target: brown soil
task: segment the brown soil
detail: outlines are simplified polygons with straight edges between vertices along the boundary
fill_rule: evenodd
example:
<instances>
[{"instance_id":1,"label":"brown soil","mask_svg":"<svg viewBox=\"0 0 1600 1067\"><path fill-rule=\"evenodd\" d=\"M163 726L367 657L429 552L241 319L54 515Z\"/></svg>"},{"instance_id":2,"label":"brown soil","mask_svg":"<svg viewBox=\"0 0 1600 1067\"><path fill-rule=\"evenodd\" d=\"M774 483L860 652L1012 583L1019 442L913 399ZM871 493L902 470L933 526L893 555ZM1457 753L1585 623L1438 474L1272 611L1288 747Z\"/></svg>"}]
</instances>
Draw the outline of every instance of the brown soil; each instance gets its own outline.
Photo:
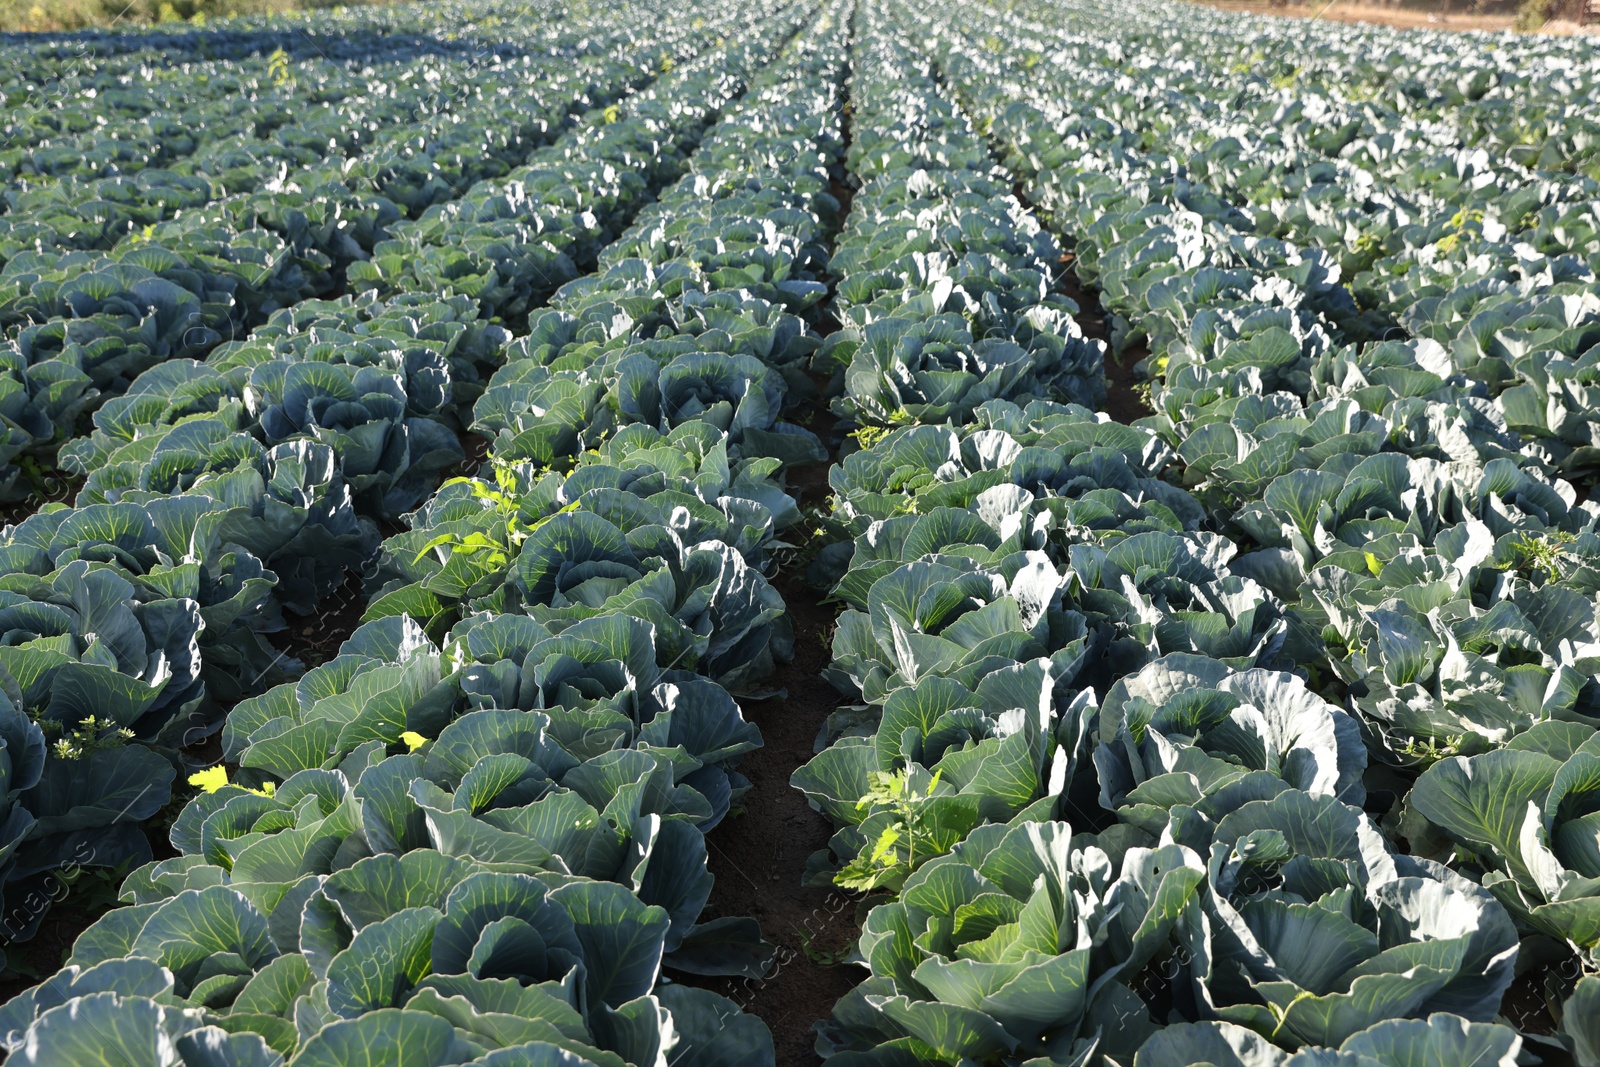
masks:
<instances>
[{"instance_id":1,"label":"brown soil","mask_svg":"<svg viewBox=\"0 0 1600 1067\"><path fill-rule=\"evenodd\" d=\"M776 966L763 980L713 979L703 983L764 1020L773 1032L778 1067L809 1067L819 1062L813 1048L813 1024L830 1016L834 1002L866 975L854 967L836 962L848 952L857 934L855 897L840 890L801 886L807 859L830 840L831 826L789 782L790 774L814 755L814 742L826 718L845 701L819 674L830 660L829 642L837 612L796 579L781 577L775 583L783 595L796 631L795 657L772 681L787 690L787 697L744 704L745 716L761 728L764 747L743 760L738 768L752 783L743 813L722 823L708 836L709 864L716 881L706 916L739 915L755 917L768 941L777 946Z\"/></svg>"},{"instance_id":2,"label":"brown soil","mask_svg":"<svg viewBox=\"0 0 1600 1067\"><path fill-rule=\"evenodd\" d=\"M1132 423L1153 413L1140 391L1132 368L1148 353L1141 349L1130 349L1119 355L1111 350L1109 325L1097 291L1086 291L1074 270L1074 257L1069 254L1062 257L1064 272L1058 283L1062 291L1079 305L1080 309L1075 319L1086 337L1103 341L1107 347L1105 366L1107 381L1107 394L1103 410L1117 422Z\"/></svg>"},{"instance_id":3,"label":"brown soil","mask_svg":"<svg viewBox=\"0 0 1600 1067\"><path fill-rule=\"evenodd\" d=\"M709 868L716 879L706 916L753 916L776 951L775 965L763 979L702 979L690 981L729 996L743 1010L763 1019L773 1033L777 1067L811 1067L821 1062L814 1049L814 1027L831 1016L834 1002L867 975L842 961L858 936L857 896L835 888L807 888L802 885L809 855L827 846L833 827L789 782L793 772L815 755L817 738L829 715L848 701L820 676L831 659L831 639L839 611L803 582L803 556L784 561L773 583L783 597L795 634L795 656L770 681L785 697L743 703L744 716L761 729L764 747L742 760L738 770L752 782L741 811L708 834ZM794 467L785 471L786 486L804 512L825 506L832 461ZM813 377L818 396L800 412L800 420L837 456L837 419L827 406L827 381ZM830 182L830 191L840 204L839 224L849 217L860 179L844 172ZM812 319L812 328L825 337L841 327L824 302ZM852 109L844 100L842 132L846 155L850 144ZM787 538L803 542L807 526Z\"/></svg>"},{"instance_id":4,"label":"brown soil","mask_svg":"<svg viewBox=\"0 0 1600 1067\"><path fill-rule=\"evenodd\" d=\"M1515 19L1510 15L1492 15L1430 11L1367 3L1338 2L1329 6L1322 3L1271 3L1264 0L1197 0L1211 6L1225 10L1293 18L1312 18L1331 21L1374 24L1403 29L1420 29L1499 32L1511 29Z\"/></svg>"},{"instance_id":5,"label":"brown soil","mask_svg":"<svg viewBox=\"0 0 1600 1067\"><path fill-rule=\"evenodd\" d=\"M1075 270L1075 255L1069 251L1061 256L1061 274L1056 280L1057 288L1076 303L1079 309L1074 318L1085 337L1101 341L1106 345L1105 368L1107 392L1103 410L1117 422L1131 423L1154 413L1139 391L1133 367L1148 354L1143 349L1131 349L1119 355L1112 350L1108 320L1097 290L1089 290L1082 283ZM1032 201L1024 182L1016 180L1013 187L1014 194L1022 205L1040 217L1042 223L1059 237L1065 236L1054 224L1048 221Z\"/></svg>"},{"instance_id":6,"label":"brown soil","mask_svg":"<svg viewBox=\"0 0 1600 1067\"><path fill-rule=\"evenodd\" d=\"M320 601L314 614L301 615L285 612L286 629L272 636L273 646L300 660L308 670L333 659L342 645L360 624L368 602L361 575L353 571L342 586Z\"/></svg>"},{"instance_id":7,"label":"brown soil","mask_svg":"<svg viewBox=\"0 0 1600 1067\"><path fill-rule=\"evenodd\" d=\"M1104 409L1116 422L1131 424L1154 413L1139 388L1142 384L1134 374L1134 366L1149 353L1141 347L1128 349L1119 355L1108 351L1105 364L1107 379L1107 394Z\"/></svg>"},{"instance_id":8,"label":"brown soil","mask_svg":"<svg viewBox=\"0 0 1600 1067\"><path fill-rule=\"evenodd\" d=\"M1381 25L1395 28L1497 33L1513 29L1516 19L1513 14L1476 12L1472 0L1458 0L1461 11L1449 10L1458 4L1440 3L1441 10L1429 10L1378 3L1338 2L1329 5L1324 2L1273 2L1269 0L1188 0L1221 9L1259 15ZM1571 18L1550 18L1536 32L1541 35L1558 36L1600 33L1600 23L1593 21L1583 27ZM1553 5L1558 9L1574 7L1569 0Z\"/></svg>"},{"instance_id":9,"label":"brown soil","mask_svg":"<svg viewBox=\"0 0 1600 1067\"><path fill-rule=\"evenodd\" d=\"M1487 14L1471 11L1471 2L1462 2L1463 11L1433 11L1375 3L1339 2L1330 6L1317 2L1274 3L1269 0L1189 0L1221 9L1260 15L1379 25L1401 29L1421 29L1460 32L1503 32L1514 28L1515 16L1508 14ZM1539 35L1562 36L1600 33L1600 24L1593 21L1583 26L1568 18L1551 18L1536 31ZM1572 7L1569 2L1557 7Z\"/></svg>"},{"instance_id":10,"label":"brown soil","mask_svg":"<svg viewBox=\"0 0 1600 1067\"><path fill-rule=\"evenodd\" d=\"M85 482L84 476L71 474L50 467L39 471L32 480L25 476L19 480L19 489L25 495L19 500L0 506L0 527L19 524L38 512L43 505L54 503L71 503Z\"/></svg>"},{"instance_id":11,"label":"brown soil","mask_svg":"<svg viewBox=\"0 0 1600 1067\"><path fill-rule=\"evenodd\" d=\"M56 972L63 966L77 937L108 910L110 901L102 901L89 907L75 906L70 897L61 903L53 905L30 940L6 946L7 971L0 979L0 1003L8 1001Z\"/></svg>"},{"instance_id":12,"label":"brown soil","mask_svg":"<svg viewBox=\"0 0 1600 1067\"><path fill-rule=\"evenodd\" d=\"M752 782L742 809L707 835L709 867L716 880L704 917L748 916L758 920L764 938L776 947L775 965L763 979L702 979L679 975L677 979L717 991L765 1022L773 1033L777 1067L813 1067L821 1061L813 1049L814 1025L830 1017L835 1001L866 975L842 961L858 936L857 896L834 888L806 888L802 884L809 855L826 847L833 827L789 782L794 771L813 757L818 736L829 715L848 701L820 675L831 659L831 639L839 610L803 581L804 558L786 560L772 582L782 596L795 634L794 658L769 680L785 696L743 703L744 716L760 728L764 746L741 761L738 770ZM786 486L804 512L825 505L831 461L786 469ZM816 381L820 399L807 406L807 425L831 450L837 419L824 404L825 381ZM819 323L822 333L832 332L838 325L829 319ZM791 540L804 540L804 527L789 534Z\"/></svg>"}]
</instances>

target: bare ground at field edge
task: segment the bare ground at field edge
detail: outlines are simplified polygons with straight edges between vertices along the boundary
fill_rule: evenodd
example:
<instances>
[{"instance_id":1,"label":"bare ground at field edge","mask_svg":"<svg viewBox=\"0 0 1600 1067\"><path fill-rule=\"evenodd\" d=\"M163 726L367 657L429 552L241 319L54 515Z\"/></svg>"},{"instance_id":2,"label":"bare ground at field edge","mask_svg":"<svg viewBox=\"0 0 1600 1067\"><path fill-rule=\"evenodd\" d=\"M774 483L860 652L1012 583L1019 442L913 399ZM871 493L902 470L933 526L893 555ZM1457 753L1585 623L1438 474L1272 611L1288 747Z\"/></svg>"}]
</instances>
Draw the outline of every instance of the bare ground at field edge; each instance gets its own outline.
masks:
<instances>
[{"instance_id":1,"label":"bare ground at field edge","mask_svg":"<svg viewBox=\"0 0 1600 1067\"><path fill-rule=\"evenodd\" d=\"M1328 5L1317 3L1272 3L1267 0L1188 0L1224 10L1260 15L1379 25L1393 28L1496 33L1513 30L1516 18L1508 14L1483 14L1470 11L1432 11L1373 3L1339 2ZM1600 31L1600 26L1581 27L1567 19L1551 19L1540 28L1538 34L1562 36Z\"/></svg>"}]
</instances>

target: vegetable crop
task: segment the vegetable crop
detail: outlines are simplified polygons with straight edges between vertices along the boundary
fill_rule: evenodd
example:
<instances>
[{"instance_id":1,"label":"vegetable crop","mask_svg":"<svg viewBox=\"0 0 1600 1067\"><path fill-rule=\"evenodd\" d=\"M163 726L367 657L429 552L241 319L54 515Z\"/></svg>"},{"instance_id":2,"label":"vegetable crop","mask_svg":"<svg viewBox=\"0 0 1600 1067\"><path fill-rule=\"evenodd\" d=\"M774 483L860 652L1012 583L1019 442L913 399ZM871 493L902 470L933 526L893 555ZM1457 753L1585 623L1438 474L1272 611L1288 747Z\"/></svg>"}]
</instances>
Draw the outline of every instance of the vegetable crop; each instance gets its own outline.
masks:
<instances>
[{"instance_id":1,"label":"vegetable crop","mask_svg":"<svg viewBox=\"0 0 1600 1067\"><path fill-rule=\"evenodd\" d=\"M17 1065L774 1067L814 1056L831 1067L1096 1067L1600 1063L1600 505L1600 62L1580 38L1459 36L1264 19L1157 0L759 0L739 5L458 0L3 42L0 265L0 920L16 982L0 1011L0 1056ZM748 918L715 891L719 835L741 818L791 844L762 801L798 789L822 831L796 880L849 902L860 932L836 959L767 914L758 882ZM762 1002L800 938L813 966L847 965L856 980L798 1045ZM782 699L818 682L838 692L805 759L756 751L817 702ZM24 944L71 923L71 948L27 984Z\"/></svg>"}]
</instances>

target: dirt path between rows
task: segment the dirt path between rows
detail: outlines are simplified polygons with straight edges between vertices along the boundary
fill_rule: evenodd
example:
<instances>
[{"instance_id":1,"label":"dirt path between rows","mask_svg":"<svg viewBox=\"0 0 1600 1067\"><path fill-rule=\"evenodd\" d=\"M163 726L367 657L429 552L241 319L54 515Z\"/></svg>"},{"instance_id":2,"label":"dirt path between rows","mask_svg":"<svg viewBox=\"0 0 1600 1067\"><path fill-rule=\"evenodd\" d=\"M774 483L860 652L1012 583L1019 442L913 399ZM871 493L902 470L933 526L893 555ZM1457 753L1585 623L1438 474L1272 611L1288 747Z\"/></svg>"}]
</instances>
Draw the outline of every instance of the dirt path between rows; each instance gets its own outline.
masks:
<instances>
[{"instance_id":1,"label":"dirt path between rows","mask_svg":"<svg viewBox=\"0 0 1600 1067\"><path fill-rule=\"evenodd\" d=\"M788 781L793 772L813 756L815 739L828 716L846 701L820 674L831 658L829 644L837 611L799 581L786 575L775 580L796 630L796 657L771 680L788 692L784 698L744 704L745 717L762 731L763 747L740 761L739 771L752 781L741 815L724 821L707 836L710 868L717 879L706 915L749 915L758 921L766 939L778 947L775 965L765 978L714 980L703 983L762 1019L773 1032L778 1067L799 1067L819 1062L813 1048L813 1025L830 1017L834 1003L864 975L842 961L858 934L854 896L832 888L805 888L802 883L808 857L828 843L832 827Z\"/></svg>"},{"instance_id":2,"label":"dirt path between rows","mask_svg":"<svg viewBox=\"0 0 1600 1067\"><path fill-rule=\"evenodd\" d=\"M858 896L830 886L808 888L803 884L809 856L826 847L834 828L790 782L792 774L815 755L817 740L829 716L850 701L821 676L831 660L831 640L840 610L804 581L805 561L800 558L783 561L772 583L782 596L794 631L794 656L768 682L787 694L780 698L742 703L745 718L760 728L764 747L742 759L737 770L752 782L741 811L708 834L709 866L716 880L705 916L752 916L777 950L775 964L764 978L692 980L730 998L743 1010L763 1019L773 1034L777 1067L811 1067L822 1062L814 1049L815 1025L831 1017L835 1002L866 976L858 967L844 962L860 931ZM803 421L830 451L829 461L786 470L787 488L803 512L827 507L828 477L838 458L836 418L827 406L828 382L814 377L817 393ZM830 190L840 206L835 243L851 213L858 180L847 171L852 116L847 83L841 102L843 151ZM825 337L841 327L830 311L832 292L816 313L812 326ZM804 541L810 526L786 533L785 540Z\"/></svg>"}]
</instances>

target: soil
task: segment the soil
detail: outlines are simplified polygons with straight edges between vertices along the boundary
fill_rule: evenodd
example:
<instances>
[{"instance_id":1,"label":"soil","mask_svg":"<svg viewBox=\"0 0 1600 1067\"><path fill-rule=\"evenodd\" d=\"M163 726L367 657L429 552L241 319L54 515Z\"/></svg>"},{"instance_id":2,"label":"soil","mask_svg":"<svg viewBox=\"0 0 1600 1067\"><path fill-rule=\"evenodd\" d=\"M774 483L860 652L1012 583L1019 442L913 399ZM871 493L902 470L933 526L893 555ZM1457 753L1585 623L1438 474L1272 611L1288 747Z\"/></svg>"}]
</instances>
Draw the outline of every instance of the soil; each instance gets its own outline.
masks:
<instances>
[{"instance_id":1,"label":"soil","mask_svg":"<svg viewBox=\"0 0 1600 1067\"><path fill-rule=\"evenodd\" d=\"M802 884L809 855L827 846L833 827L790 783L791 774L815 755L817 738L828 717L848 700L820 676L831 659L831 639L839 610L803 581L804 560L791 558L772 581L784 600L795 634L794 658L770 680L785 696L742 704L745 717L761 729L764 747L741 760L738 770L752 782L742 810L708 834L709 866L716 880L706 916L753 916L776 951L775 964L762 979L689 979L693 983L720 993L764 1021L773 1033L777 1067L811 1067L821 1062L814 1049L814 1026L830 1017L835 1001L867 975L844 961L858 934L858 896L833 887L807 888ZM804 513L825 506L831 461L788 468L785 474L788 489ZM799 417L836 459L840 442L836 416L826 406L828 381L812 377L818 393ZM830 183L830 192L840 204L839 226L849 217L859 180L841 168ZM828 310L832 293L814 315L811 326L824 338L841 327ZM842 134L846 159L851 139L852 110L847 96L842 107Z\"/></svg>"},{"instance_id":2,"label":"soil","mask_svg":"<svg viewBox=\"0 0 1600 1067\"><path fill-rule=\"evenodd\" d=\"M1496 33L1512 30L1516 19L1512 14L1488 14L1466 10L1459 12L1446 10L1434 11L1376 3L1338 2L1330 6L1319 2L1274 3L1269 0L1189 0L1221 9L1261 15L1380 25L1394 28ZM1600 24L1592 21L1585 27L1568 18L1551 18L1535 32L1547 36L1564 36L1600 33ZM1461 6L1471 9L1471 2L1463 2Z\"/></svg>"},{"instance_id":3,"label":"soil","mask_svg":"<svg viewBox=\"0 0 1600 1067\"><path fill-rule=\"evenodd\" d=\"M86 480L82 475L69 474L51 467L37 472L31 477L24 476L19 485L24 494L22 498L0 507L0 526L9 526L19 524L38 512L45 504L60 503L71 504Z\"/></svg>"},{"instance_id":4,"label":"soil","mask_svg":"<svg viewBox=\"0 0 1600 1067\"><path fill-rule=\"evenodd\" d=\"M1365 23L1404 29L1499 32L1512 29L1515 18L1511 15L1492 15L1430 11L1369 3L1337 2L1330 6L1322 3L1271 3L1264 0L1199 0L1207 5L1225 10L1293 18L1309 18L1350 23Z\"/></svg>"},{"instance_id":5,"label":"soil","mask_svg":"<svg viewBox=\"0 0 1600 1067\"><path fill-rule=\"evenodd\" d=\"M308 669L333 659L341 646L360 624L367 605L367 596L360 573L351 572L344 584L319 602L315 613L301 616L285 611L286 629L271 636L273 646L299 660Z\"/></svg>"},{"instance_id":6,"label":"soil","mask_svg":"<svg viewBox=\"0 0 1600 1067\"><path fill-rule=\"evenodd\" d=\"M1108 321L1097 291L1086 290L1075 272L1073 255L1062 256L1063 274L1058 283L1061 290L1078 304L1080 310L1075 317L1080 329L1086 337L1103 341L1106 345L1105 370L1107 381L1107 394L1103 409L1115 422L1132 423L1153 413L1138 387L1139 383L1134 372L1134 366L1148 354L1143 348L1131 348L1119 354L1112 351Z\"/></svg>"},{"instance_id":7,"label":"soil","mask_svg":"<svg viewBox=\"0 0 1600 1067\"><path fill-rule=\"evenodd\" d=\"M791 774L815 755L817 739L829 715L849 701L820 675L831 660L831 641L839 610L803 580L803 559L786 560L771 581L783 598L794 632L794 656L768 682L785 695L766 700L741 702L744 716L762 731L763 747L742 759L737 770L751 782L743 807L707 835L709 867L716 881L704 917L749 916L759 923L764 939L776 947L775 964L762 979L675 978L720 993L765 1022L773 1034L777 1067L811 1067L821 1062L813 1047L815 1024L830 1017L835 1001L867 975L843 962L859 933L857 895L831 887L807 888L802 883L810 854L827 847L833 827L790 783ZM805 513L826 505L832 460L786 469L786 487ZM806 424L836 456L837 419L822 402L827 382L814 379L820 399L806 406ZM825 336L839 325L824 316L815 324ZM851 191L846 187L840 202L848 204ZM789 539L803 540L803 534L795 530Z\"/></svg>"},{"instance_id":8,"label":"soil","mask_svg":"<svg viewBox=\"0 0 1600 1067\"><path fill-rule=\"evenodd\" d=\"M0 979L0 1004L8 1001L58 971L64 964L77 937L111 907L112 901L102 901L96 906L76 905L70 898L51 907L42 920L32 939L6 947L6 972Z\"/></svg>"},{"instance_id":9,"label":"soil","mask_svg":"<svg viewBox=\"0 0 1600 1067\"><path fill-rule=\"evenodd\" d=\"M1134 367L1149 354L1142 346L1125 349L1121 354L1112 353L1108 347L1105 365L1107 379L1107 395L1104 409L1116 422L1131 424L1154 413L1139 388L1142 384L1135 375Z\"/></svg>"},{"instance_id":10,"label":"soil","mask_svg":"<svg viewBox=\"0 0 1600 1067\"><path fill-rule=\"evenodd\" d=\"M1113 351L1107 314L1101 304L1098 291L1086 288L1076 274L1074 253L1068 252L1060 256L1061 270L1055 286L1076 303L1079 309L1074 318L1084 336L1105 343L1106 351L1104 368L1107 379L1107 395L1102 409L1115 421L1130 424L1154 413L1140 390L1134 367L1149 353L1141 347L1130 348L1119 354ZM1013 186L1013 193L1022 205L1045 221L1028 194L1026 185L1018 179ZM1059 237L1061 232L1051 224L1045 223Z\"/></svg>"},{"instance_id":11,"label":"soil","mask_svg":"<svg viewBox=\"0 0 1600 1067\"><path fill-rule=\"evenodd\" d=\"M809 1067L820 1062L812 1047L814 1024L831 1016L834 1002L867 975L840 962L857 937L855 896L833 888L805 888L802 883L808 856L827 845L832 827L789 782L790 774L813 756L815 740L826 718L846 700L819 675L831 658L828 646L837 612L797 579L781 575L774 583L783 596L796 631L795 659L779 671L772 683L788 691L786 697L743 704L745 716L762 730L763 748L741 760L738 770L752 782L741 814L725 821L708 835L709 865L716 880L706 916L747 915L757 919L766 940L778 947L775 966L764 979L710 979L695 982L723 994L763 1020L773 1032L778 1067Z\"/></svg>"}]
</instances>

